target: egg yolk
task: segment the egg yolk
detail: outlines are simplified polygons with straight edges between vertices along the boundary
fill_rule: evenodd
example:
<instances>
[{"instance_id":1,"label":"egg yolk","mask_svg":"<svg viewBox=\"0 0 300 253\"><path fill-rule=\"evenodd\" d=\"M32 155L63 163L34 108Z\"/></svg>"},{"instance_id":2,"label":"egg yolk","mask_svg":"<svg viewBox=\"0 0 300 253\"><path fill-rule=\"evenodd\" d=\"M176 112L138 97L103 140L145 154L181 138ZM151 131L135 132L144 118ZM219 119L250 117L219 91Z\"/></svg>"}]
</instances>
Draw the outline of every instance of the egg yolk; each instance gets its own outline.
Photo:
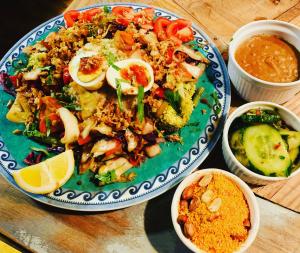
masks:
<instances>
[{"instance_id":1,"label":"egg yolk","mask_svg":"<svg viewBox=\"0 0 300 253\"><path fill-rule=\"evenodd\" d=\"M77 74L80 81L85 82L89 82L93 80L99 76L102 72L102 69L103 59L101 56L97 55L96 56L88 57L83 57L80 59L80 63L78 71L78 74Z\"/></svg>"},{"instance_id":2,"label":"egg yolk","mask_svg":"<svg viewBox=\"0 0 300 253\"><path fill-rule=\"evenodd\" d=\"M129 81L135 85L137 86L139 85L143 86L147 86L149 82L147 74L147 69L143 66L135 64L132 64L126 68L124 68L120 70L120 74L122 78Z\"/></svg>"}]
</instances>

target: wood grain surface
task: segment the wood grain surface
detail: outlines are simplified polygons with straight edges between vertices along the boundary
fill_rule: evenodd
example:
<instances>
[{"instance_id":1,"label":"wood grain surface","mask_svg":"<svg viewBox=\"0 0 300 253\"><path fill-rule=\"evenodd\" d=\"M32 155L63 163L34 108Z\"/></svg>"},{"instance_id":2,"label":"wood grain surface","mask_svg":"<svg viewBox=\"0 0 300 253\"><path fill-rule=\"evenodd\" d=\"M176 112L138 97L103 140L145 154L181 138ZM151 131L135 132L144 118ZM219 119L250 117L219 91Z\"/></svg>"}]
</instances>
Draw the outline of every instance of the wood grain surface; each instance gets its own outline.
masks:
<instances>
[{"instance_id":1,"label":"wood grain surface","mask_svg":"<svg viewBox=\"0 0 300 253\"><path fill-rule=\"evenodd\" d=\"M171 221L170 208L175 188L150 201L134 206L116 211L88 213L67 211L49 207L39 203L26 196L0 178L0 232L22 246L29 251L40 253L150 253L158 252L163 253L191 253L181 242L175 232ZM299 247L300 215L285 208L275 205L268 201L258 198L261 221L259 232L253 244L247 252L252 253L262 253L272 249L272 253L298 253ZM215 156L214 152L208 160L213 160Z\"/></svg>"},{"instance_id":2,"label":"wood grain surface","mask_svg":"<svg viewBox=\"0 0 300 253\"><path fill-rule=\"evenodd\" d=\"M177 237L171 224L170 207L174 189L150 201L128 208L110 212L92 213L71 212L49 207L36 202L15 189L0 177L0 233L20 244L29 251L42 253L47 252L56 253L123 252L189 252ZM206 32L213 40L222 52L226 49L233 32L242 25L258 18L278 19L300 25L300 2L292 0L282 0L276 5L270 0L147 0L133 1L163 8L192 21ZM257 237L254 243L248 251L252 253L269 252L275 253L279 252L294 253L299 252L300 240L299 236L300 226L300 218L299 214L265 200L258 198L261 214L261 226ZM300 177L290 180L254 189L256 194L294 210L299 210ZM200 168L211 167L226 168L219 143ZM88 0L74 0L67 9L74 9L105 1ZM291 109L300 116L300 93L285 105ZM233 90L232 109L246 102L236 96Z\"/></svg>"}]
</instances>

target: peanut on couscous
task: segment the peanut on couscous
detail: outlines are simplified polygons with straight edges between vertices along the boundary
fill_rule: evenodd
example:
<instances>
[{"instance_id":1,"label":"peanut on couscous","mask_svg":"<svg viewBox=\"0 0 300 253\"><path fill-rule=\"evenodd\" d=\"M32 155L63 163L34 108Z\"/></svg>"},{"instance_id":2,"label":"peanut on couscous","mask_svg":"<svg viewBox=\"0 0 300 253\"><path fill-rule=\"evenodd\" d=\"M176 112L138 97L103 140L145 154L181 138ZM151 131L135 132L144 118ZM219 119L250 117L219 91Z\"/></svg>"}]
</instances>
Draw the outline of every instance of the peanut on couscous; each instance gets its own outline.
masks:
<instances>
[{"instance_id":1,"label":"peanut on couscous","mask_svg":"<svg viewBox=\"0 0 300 253\"><path fill-rule=\"evenodd\" d=\"M242 192L234 182L225 176L217 173L215 174L208 174L203 177L197 182L184 189L179 205L179 211L178 222L182 225L183 233L187 237L198 247L206 252L221 253L227 253L236 251L247 238L250 227L249 208Z\"/></svg>"}]
</instances>

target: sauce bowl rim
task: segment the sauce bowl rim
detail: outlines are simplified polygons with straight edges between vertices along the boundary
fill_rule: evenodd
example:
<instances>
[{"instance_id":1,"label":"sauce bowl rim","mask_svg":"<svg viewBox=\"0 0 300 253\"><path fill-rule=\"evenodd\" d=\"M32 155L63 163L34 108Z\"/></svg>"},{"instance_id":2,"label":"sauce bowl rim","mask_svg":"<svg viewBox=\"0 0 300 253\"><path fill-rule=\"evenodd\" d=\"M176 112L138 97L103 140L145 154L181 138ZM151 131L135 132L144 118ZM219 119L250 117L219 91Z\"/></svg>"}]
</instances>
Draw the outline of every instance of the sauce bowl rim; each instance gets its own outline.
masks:
<instances>
[{"instance_id":1,"label":"sauce bowl rim","mask_svg":"<svg viewBox=\"0 0 300 253\"><path fill-rule=\"evenodd\" d=\"M291 24L287 22L276 20L259 20L257 21L253 21L241 27L233 34L231 42L229 44L229 60L232 60L233 63L238 69L240 71L249 78L255 81L258 85L262 84L267 86L276 87L280 89L281 88L299 85L300 83L300 73L298 73L298 79L292 82L274 82L266 81L262 79L256 77L250 74L241 67L237 62L234 54L236 50L241 43L239 36L242 32L244 33L250 28L254 26L257 28L258 26L263 25L269 24L278 25L283 25L287 28L290 28L291 31L295 33L296 31L300 34L300 28L293 24ZM236 48L232 50L232 41L237 44ZM298 39L300 44L300 37L296 35ZM272 30L276 32L276 29ZM300 64L300 62L297 63Z\"/></svg>"}]
</instances>

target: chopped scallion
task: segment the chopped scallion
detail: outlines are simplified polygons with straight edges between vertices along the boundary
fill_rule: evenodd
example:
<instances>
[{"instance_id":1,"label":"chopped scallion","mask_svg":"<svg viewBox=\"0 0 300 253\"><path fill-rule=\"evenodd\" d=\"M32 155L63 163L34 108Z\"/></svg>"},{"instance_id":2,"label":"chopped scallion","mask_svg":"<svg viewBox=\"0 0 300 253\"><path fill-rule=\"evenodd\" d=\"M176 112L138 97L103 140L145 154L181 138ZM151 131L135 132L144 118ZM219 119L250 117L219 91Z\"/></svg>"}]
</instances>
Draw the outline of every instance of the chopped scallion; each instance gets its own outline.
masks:
<instances>
[{"instance_id":1,"label":"chopped scallion","mask_svg":"<svg viewBox=\"0 0 300 253\"><path fill-rule=\"evenodd\" d=\"M109 52L106 58L107 58L108 64L114 68L115 70L119 71L120 69L119 67L114 64L114 63L116 60L115 56L110 52Z\"/></svg>"},{"instance_id":2,"label":"chopped scallion","mask_svg":"<svg viewBox=\"0 0 300 253\"><path fill-rule=\"evenodd\" d=\"M123 110L122 97L121 84L120 79L116 79L118 78L114 79L116 80L117 93L118 105L121 111Z\"/></svg>"},{"instance_id":3,"label":"chopped scallion","mask_svg":"<svg viewBox=\"0 0 300 253\"><path fill-rule=\"evenodd\" d=\"M144 117L144 105L143 101L144 95L144 88L143 86L139 86L138 89L138 96L137 100L138 106L138 119L141 123L143 121Z\"/></svg>"},{"instance_id":4,"label":"chopped scallion","mask_svg":"<svg viewBox=\"0 0 300 253\"><path fill-rule=\"evenodd\" d=\"M46 118L45 121L47 130L46 134L47 138L50 134L51 130L51 122L49 118Z\"/></svg>"}]
</instances>

